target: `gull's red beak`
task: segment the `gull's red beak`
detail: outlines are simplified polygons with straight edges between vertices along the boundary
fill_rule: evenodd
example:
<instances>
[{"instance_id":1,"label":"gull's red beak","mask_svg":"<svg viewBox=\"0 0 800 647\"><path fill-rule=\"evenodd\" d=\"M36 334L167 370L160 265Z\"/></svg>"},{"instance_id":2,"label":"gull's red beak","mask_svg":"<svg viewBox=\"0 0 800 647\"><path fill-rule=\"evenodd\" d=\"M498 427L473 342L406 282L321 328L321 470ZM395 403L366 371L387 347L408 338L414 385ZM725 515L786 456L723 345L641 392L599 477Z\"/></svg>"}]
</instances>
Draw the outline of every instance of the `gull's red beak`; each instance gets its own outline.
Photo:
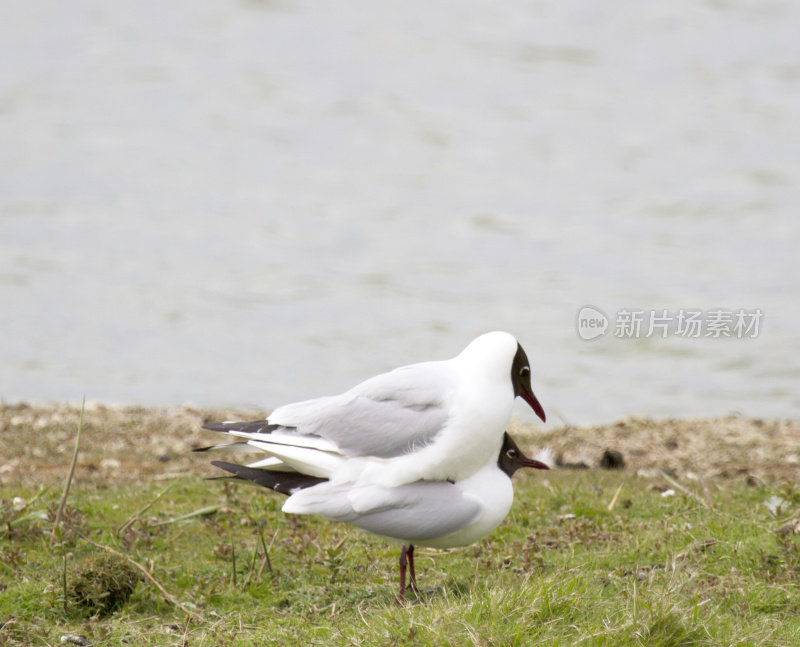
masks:
<instances>
[{"instance_id":1,"label":"gull's red beak","mask_svg":"<svg viewBox=\"0 0 800 647\"><path fill-rule=\"evenodd\" d=\"M531 390L529 390L523 386L521 389L521 397L528 403L539 418L544 422L546 422L546 415L543 408L538 400Z\"/></svg>"},{"instance_id":2,"label":"gull's red beak","mask_svg":"<svg viewBox=\"0 0 800 647\"><path fill-rule=\"evenodd\" d=\"M535 469L541 469L548 470L550 469L548 465L544 463L534 459L523 458L525 459L520 459L519 463L521 467L527 467Z\"/></svg>"}]
</instances>

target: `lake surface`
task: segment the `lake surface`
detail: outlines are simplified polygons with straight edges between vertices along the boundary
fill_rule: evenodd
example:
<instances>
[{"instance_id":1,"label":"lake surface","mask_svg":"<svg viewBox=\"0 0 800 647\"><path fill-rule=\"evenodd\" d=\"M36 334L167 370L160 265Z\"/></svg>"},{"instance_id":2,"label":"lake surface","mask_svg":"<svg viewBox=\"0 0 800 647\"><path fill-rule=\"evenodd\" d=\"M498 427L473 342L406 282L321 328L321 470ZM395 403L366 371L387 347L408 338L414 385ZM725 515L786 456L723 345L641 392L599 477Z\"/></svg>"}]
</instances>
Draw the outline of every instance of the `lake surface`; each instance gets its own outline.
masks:
<instances>
[{"instance_id":1,"label":"lake surface","mask_svg":"<svg viewBox=\"0 0 800 647\"><path fill-rule=\"evenodd\" d=\"M111 403L276 406L287 401L339 392L365 378L403 363L454 356L479 332L504 328L517 336L533 361L535 390L554 424L610 421L628 414L677 417L726 414L797 418L800 413L800 273L797 260L800 208L800 3L783 0L597 4L567 1L330 3L187 0L120 4L32 0L0 4L0 334L0 401L89 400ZM757 334L679 335L678 313L698 310L707 325L713 313L761 312ZM671 327L625 336L624 312L665 314ZM589 342L578 336L578 311L595 307L608 319L607 333Z\"/></svg>"}]
</instances>

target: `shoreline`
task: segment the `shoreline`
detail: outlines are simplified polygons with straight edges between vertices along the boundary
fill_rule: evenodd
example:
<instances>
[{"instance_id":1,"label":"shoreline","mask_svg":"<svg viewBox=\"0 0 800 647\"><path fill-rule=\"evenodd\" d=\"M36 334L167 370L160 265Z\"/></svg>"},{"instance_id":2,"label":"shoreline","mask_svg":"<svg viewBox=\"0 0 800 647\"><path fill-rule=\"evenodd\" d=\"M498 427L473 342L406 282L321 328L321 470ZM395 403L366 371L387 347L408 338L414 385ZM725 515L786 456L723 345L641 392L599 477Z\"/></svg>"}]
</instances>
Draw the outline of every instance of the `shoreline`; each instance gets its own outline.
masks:
<instances>
[{"instance_id":1,"label":"shoreline","mask_svg":"<svg viewBox=\"0 0 800 647\"><path fill-rule=\"evenodd\" d=\"M508 430L528 453L549 447L561 465L597 469L606 450L618 451L625 461L624 471L648 478L661 477L662 470L674 478L722 480L746 480L750 483L800 480L800 421L758 419L728 416L715 418L663 419L628 417L609 424L545 428L512 420ZM244 418L253 420L266 415L267 410L207 408L188 405L168 407L123 406L86 402L82 439L76 471L78 482L101 484L142 479L165 480L185 476L207 477L215 473L206 456L192 453L192 449L216 443L218 436L201 428L204 421ZM63 480L70 462L82 406L73 404L0 404L0 439L5 450L0 461L0 485L31 484L49 485Z\"/></svg>"}]
</instances>

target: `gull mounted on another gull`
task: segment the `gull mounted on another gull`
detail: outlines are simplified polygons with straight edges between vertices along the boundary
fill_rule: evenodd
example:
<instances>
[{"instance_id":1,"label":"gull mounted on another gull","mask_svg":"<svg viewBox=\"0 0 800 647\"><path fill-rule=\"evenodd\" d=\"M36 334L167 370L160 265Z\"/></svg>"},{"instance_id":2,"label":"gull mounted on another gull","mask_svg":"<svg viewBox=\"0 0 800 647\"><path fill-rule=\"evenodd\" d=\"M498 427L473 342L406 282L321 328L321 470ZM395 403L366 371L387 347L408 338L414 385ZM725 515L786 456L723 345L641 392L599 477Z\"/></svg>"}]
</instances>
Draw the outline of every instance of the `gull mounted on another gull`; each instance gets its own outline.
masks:
<instances>
[{"instance_id":1,"label":"gull mounted on another gull","mask_svg":"<svg viewBox=\"0 0 800 647\"><path fill-rule=\"evenodd\" d=\"M516 396L522 397L542 421L546 420L545 412L532 390L530 364L524 349L511 334L497 331L478 336L454 359L411 364L373 377L341 394L284 405L274 410L264 421L208 423L203 428L227 433L242 439L237 443L204 449L239 449L266 452L270 457L252 466L279 469L287 463L300 473L328 479L333 483L372 484L390 488L423 480L460 482L479 471L490 460L496 460Z\"/></svg>"},{"instance_id":2,"label":"gull mounted on another gull","mask_svg":"<svg viewBox=\"0 0 800 647\"><path fill-rule=\"evenodd\" d=\"M292 469L291 463L284 464L282 471L218 461L211 463L238 478L289 495L282 508L285 513L306 514L319 514L330 520L346 522L378 535L403 542L400 559L400 589L398 601L402 602L405 596L407 570L411 589L418 594L414 564L414 545L442 548L468 545L487 535L504 520L513 502L512 475L522 467L550 469L546 463L526 457L508 434L504 433L500 450L477 471L463 480L449 481L420 481L392 487L374 484L337 483L320 476L306 474ZM325 472L331 467L319 451L320 472Z\"/></svg>"}]
</instances>

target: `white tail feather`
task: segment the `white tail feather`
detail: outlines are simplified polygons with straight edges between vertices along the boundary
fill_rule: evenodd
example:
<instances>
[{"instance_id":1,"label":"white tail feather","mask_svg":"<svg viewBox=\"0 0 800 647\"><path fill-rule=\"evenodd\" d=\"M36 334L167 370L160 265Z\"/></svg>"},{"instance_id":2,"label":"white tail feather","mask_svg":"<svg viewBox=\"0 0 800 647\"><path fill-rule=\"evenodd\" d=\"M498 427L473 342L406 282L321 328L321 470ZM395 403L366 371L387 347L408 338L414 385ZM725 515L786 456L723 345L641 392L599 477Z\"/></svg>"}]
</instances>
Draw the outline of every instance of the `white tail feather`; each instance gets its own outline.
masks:
<instances>
[{"instance_id":1,"label":"white tail feather","mask_svg":"<svg viewBox=\"0 0 800 647\"><path fill-rule=\"evenodd\" d=\"M269 442L250 440L251 444L276 457L299 472L313 476L329 478L336 469L346 460L340 455L311 448L268 443Z\"/></svg>"},{"instance_id":2,"label":"white tail feather","mask_svg":"<svg viewBox=\"0 0 800 647\"><path fill-rule=\"evenodd\" d=\"M299 434L282 433L278 431L267 434L234 430L226 432L230 435L247 439L254 445L254 441L273 444L303 447L328 452L338 453L338 449L336 445L330 441L314 436L306 436Z\"/></svg>"}]
</instances>

